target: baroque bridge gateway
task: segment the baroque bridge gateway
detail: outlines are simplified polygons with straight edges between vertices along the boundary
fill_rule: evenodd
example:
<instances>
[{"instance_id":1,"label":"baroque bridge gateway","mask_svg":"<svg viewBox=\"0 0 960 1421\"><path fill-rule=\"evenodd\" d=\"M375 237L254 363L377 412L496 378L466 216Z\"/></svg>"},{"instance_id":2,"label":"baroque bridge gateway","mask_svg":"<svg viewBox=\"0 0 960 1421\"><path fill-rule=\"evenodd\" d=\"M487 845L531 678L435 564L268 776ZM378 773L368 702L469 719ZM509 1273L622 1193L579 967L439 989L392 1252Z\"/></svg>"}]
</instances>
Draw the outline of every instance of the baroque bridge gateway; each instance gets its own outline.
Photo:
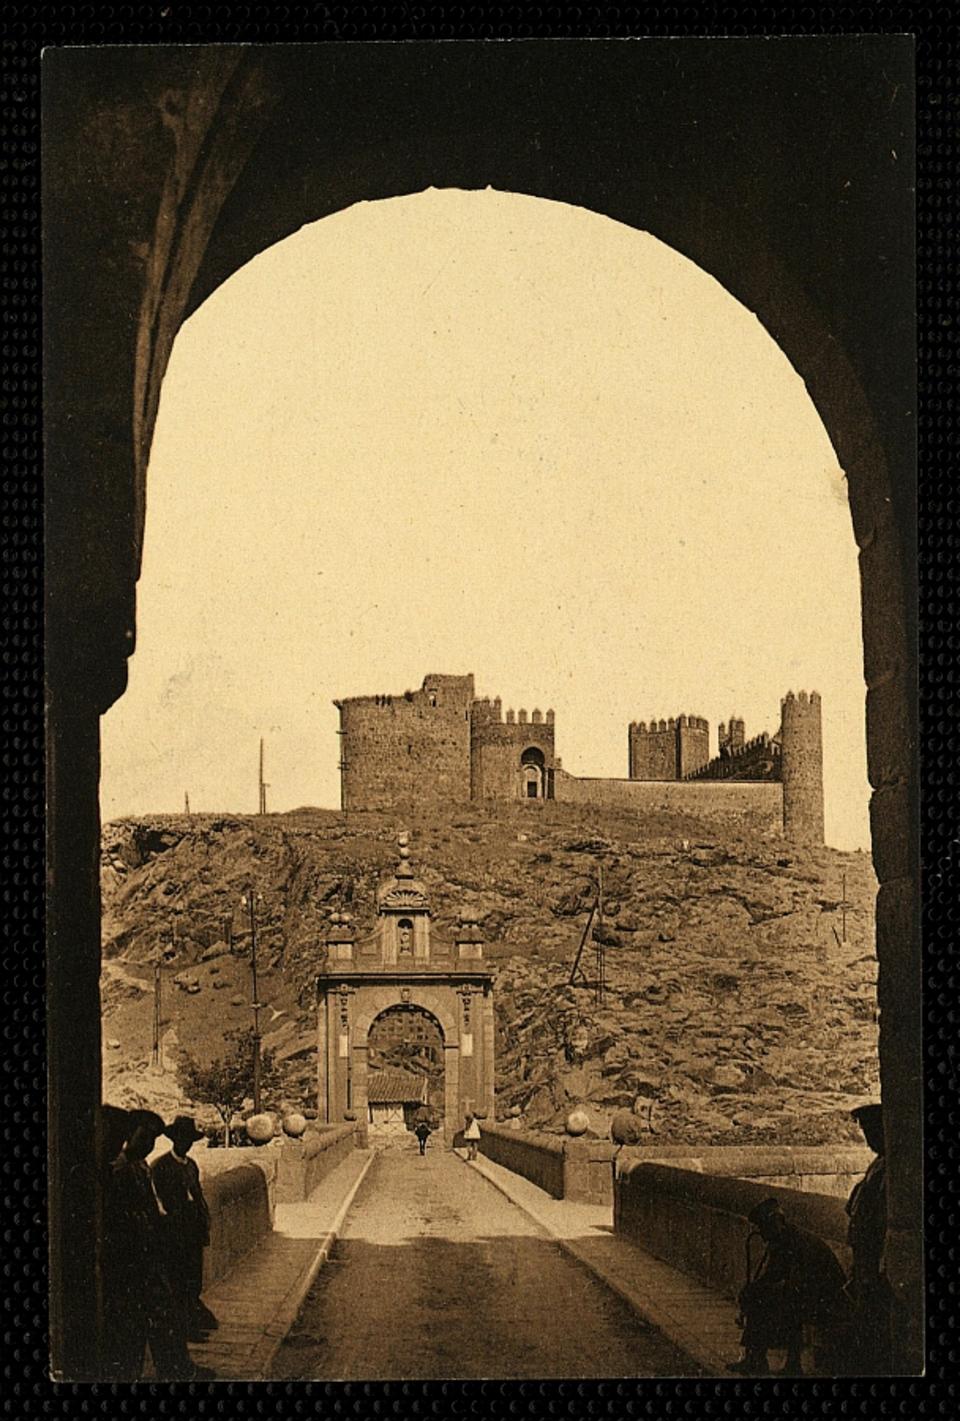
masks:
<instances>
[{"instance_id":1,"label":"baroque bridge gateway","mask_svg":"<svg viewBox=\"0 0 960 1421\"><path fill-rule=\"evenodd\" d=\"M431 911L424 883L413 874L406 834L400 836L397 870L377 891L377 924L371 935L358 938L351 920L345 914L335 913L327 935L325 965L317 976L318 1056L318 1114L327 1125L355 1121L365 1137L368 1117L368 1056L373 1025L390 1012L423 1013L440 1032L443 1058L443 1131L445 1143L450 1146L468 1111L492 1118L494 1107L494 1032L493 973L483 964L481 932L474 917L462 913L452 942L432 931Z\"/></svg>"}]
</instances>

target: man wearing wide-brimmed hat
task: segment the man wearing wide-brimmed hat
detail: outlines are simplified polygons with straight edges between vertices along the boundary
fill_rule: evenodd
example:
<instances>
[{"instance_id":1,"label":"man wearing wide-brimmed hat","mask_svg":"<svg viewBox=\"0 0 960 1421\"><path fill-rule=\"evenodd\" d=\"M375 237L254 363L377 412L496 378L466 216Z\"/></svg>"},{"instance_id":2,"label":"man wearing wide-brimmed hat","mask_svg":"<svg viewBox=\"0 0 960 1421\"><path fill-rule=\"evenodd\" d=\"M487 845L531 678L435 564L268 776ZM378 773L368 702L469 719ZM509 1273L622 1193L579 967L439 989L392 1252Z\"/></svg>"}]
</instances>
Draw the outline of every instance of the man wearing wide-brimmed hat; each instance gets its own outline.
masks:
<instances>
[{"instance_id":1,"label":"man wearing wide-brimmed hat","mask_svg":"<svg viewBox=\"0 0 960 1421\"><path fill-rule=\"evenodd\" d=\"M164 1126L161 1116L147 1109L130 1110L121 1130L119 1116L113 1137L126 1136L122 1148L110 1166L109 1188L104 1192L104 1248L105 1278L111 1281L105 1300L107 1307L109 1380L137 1381L142 1375L147 1345L159 1380L203 1380L212 1377L212 1372L195 1364L190 1356L181 1317L165 1265L164 1228L165 1222L147 1161Z\"/></svg>"},{"instance_id":2,"label":"man wearing wide-brimmed hat","mask_svg":"<svg viewBox=\"0 0 960 1421\"><path fill-rule=\"evenodd\" d=\"M744 1357L728 1366L730 1371L743 1375L760 1376L768 1374L768 1349L783 1349L786 1354L783 1375L802 1375L803 1324L816 1323L829 1329L836 1326L841 1307L845 1280L844 1271L829 1245L811 1233L788 1222L777 1197L770 1196L753 1207L747 1217L767 1247L755 1271L749 1268L749 1242L748 1247L748 1280L739 1297Z\"/></svg>"},{"instance_id":3,"label":"man wearing wide-brimmed hat","mask_svg":"<svg viewBox=\"0 0 960 1421\"><path fill-rule=\"evenodd\" d=\"M204 1136L190 1116L178 1115L162 1132L172 1143L171 1150L155 1159L151 1171L155 1190L165 1213L163 1234L167 1272L183 1317L188 1338L193 1341L202 1340L217 1324L217 1319L201 1300L203 1277L203 1254L210 1237L210 1217L201 1184L198 1166L188 1155L192 1146Z\"/></svg>"},{"instance_id":4,"label":"man wearing wide-brimmed hat","mask_svg":"<svg viewBox=\"0 0 960 1421\"><path fill-rule=\"evenodd\" d=\"M852 1253L852 1271L849 1290L856 1314L857 1370L870 1374L883 1373L888 1369L890 1342L890 1291L883 1269L883 1254L886 1231L886 1205L884 1137L882 1106L871 1101L850 1111L875 1157L862 1179L854 1186L846 1205L849 1222L847 1240Z\"/></svg>"}]
</instances>

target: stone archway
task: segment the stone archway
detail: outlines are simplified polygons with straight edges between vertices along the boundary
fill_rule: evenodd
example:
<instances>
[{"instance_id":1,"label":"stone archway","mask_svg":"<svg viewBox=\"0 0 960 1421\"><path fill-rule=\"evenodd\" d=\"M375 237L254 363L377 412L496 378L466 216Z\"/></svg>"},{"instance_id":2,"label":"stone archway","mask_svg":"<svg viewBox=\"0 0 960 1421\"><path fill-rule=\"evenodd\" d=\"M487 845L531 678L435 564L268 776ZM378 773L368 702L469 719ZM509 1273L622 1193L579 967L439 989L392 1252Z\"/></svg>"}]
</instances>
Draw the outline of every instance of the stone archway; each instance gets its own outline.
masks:
<instances>
[{"instance_id":1,"label":"stone archway","mask_svg":"<svg viewBox=\"0 0 960 1421\"><path fill-rule=\"evenodd\" d=\"M374 1127L374 1108L372 1083L379 1070L388 1080L394 1073L421 1078L423 1085L423 1105L434 1119L444 1120L446 1112L444 1057L444 1034L439 1022L433 1014L410 1002L402 1002L381 1012L372 1020L367 1037L368 1125ZM399 1102L400 1096L390 1096L389 1100Z\"/></svg>"},{"instance_id":2,"label":"stone archway","mask_svg":"<svg viewBox=\"0 0 960 1421\"><path fill-rule=\"evenodd\" d=\"M701 41L553 45L365 46L50 51L45 58L45 233L49 848L48 853L51 1319L54 1372L71 1379L96 1376L98 1188L95 1161L100 1090L98 836L99 715L122 693L137 628L135 611L150 443L167 358L182 321L240 264L300 226L365 198L391 196L432 185L500 188L581 205L652 234L696 262L760 319L810 390L845 472L860 557L873 852L878 877L877 944L880 961L881 1064L887 1137L896 1142L888 1173L888 1261L901 1309L901 1357L908 1372L922 1353L922 1126L918 851L912 294L909 281L913 183L902 136L911 130L912 81L910 40L878 37L727 46L720 65Z\"/></svg>"},{"instance_id":3,"label":"stone archway","mask_svg":"<svg viewBox=\"0 0 960 1421\"><path fill-rule=\"evenodd\" d=\"M406 1008L423 1013L437 1023L443 1050L443 1138L450 1147L469 1109L483 1115L492 1114L494 1097L494 1024L490 974L479 964L457 968L451 962L450 970L431 974L431 981L392 972L386 981L382 972L338 968L333 974L322 974L318 984L318 1063L319 1073L318 1102L320 1117L328 1123L355 1118L363 1130L367 1116L370 1035L374 1022L388 1012Z\"/></svg>"},{"instance_id":4,"label":"stone archway","mask_svg":"<svg viewBox=\"0 0 960 1421\"><path fill-rule=\"evenodd\" d=\"M546 782L545 759L543 751L536 747L529 747L520 754L521 798L541 799L546 797Z\"/></svg>"}]
</instances>

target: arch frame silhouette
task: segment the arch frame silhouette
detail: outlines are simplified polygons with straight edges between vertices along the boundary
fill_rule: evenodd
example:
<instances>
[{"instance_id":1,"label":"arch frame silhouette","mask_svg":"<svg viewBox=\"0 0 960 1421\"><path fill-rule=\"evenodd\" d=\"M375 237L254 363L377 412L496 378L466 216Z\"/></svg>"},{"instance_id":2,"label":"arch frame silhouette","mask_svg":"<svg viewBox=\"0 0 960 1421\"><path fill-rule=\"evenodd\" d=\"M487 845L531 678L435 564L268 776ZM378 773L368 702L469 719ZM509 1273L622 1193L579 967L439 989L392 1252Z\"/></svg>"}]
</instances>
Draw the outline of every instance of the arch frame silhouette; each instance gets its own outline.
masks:
<instances>
[{"instance_id":1,"label":"arch frame silhouette","mask_svg":"<svg viewBox=\"0 0 960 1421\"><path fill-rule=\"evenodd\" d=\"M913 54L908 36L724 42L722 59L700 41L431 46L205 47L49 51L44 60L45 344L49 838L48 969L52 1340L54 1373L70 1379L96 1376L99 1188L94 1163L100 1090L98 838L99 717L122 692L136 637L136 607L150 446L164 372L179 326L234 270L299 227L357 202L443 186L498 188L583 206L658 237L709 273L758 317L804 380L844 469L860 563L873 856L880 885L877 907L881 1072L889 1158L887 1258L895 1293L901 1366L916 1371L922 1352L922 1107L917 774L914 359L912 263Z\"/></svg>"}]
</instances>

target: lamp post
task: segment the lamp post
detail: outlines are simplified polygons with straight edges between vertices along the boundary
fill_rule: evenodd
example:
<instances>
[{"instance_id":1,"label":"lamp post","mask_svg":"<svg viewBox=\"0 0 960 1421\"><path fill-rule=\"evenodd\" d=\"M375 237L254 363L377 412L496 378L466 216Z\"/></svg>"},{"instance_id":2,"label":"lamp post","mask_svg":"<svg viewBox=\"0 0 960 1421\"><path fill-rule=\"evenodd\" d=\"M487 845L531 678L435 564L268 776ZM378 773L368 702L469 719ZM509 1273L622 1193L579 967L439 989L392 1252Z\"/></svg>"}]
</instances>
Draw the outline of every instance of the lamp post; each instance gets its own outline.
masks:
<instances>
[{"instance_id":1,"label":"lamp post","mask_svg":"<svg viewBox=\"0 0 960 1421\"><path fill-rule=\"evenodd\" d=\"M259 1015L261 1005L258 998L257 969L257 947L255 901L258 897L262 903L262 895L255 894L252 886L241 899L242 904L248 908L251 939L251 978L254 1046L253 1069L253 1093L254 1113L259 1113L261 1104L260 1086L261 1066L261 1041Z\"/></svg>"}]
</instances>

